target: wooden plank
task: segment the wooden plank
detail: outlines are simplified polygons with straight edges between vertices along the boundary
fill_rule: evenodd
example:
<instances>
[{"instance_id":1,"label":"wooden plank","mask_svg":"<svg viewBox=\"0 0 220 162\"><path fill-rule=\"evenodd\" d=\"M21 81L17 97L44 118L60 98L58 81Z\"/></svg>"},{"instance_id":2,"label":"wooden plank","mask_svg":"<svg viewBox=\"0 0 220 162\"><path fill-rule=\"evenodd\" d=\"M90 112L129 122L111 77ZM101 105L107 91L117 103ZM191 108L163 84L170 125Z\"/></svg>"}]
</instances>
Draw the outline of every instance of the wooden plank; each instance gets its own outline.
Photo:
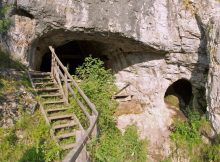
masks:
<instances>
[{"instance_id":1,"label":"wooden plank","mask_svg":"<svg viewBox=\"0 0 220 162\"><path fill-rule=\"evenodd\" d=\"M50 49L54 58L55 58L57 62L64 72L69 77L67 78L71 79L72 83L76 88L81 96L83 97L86 102L95 114L98 116L98 113L96 109L94 104L92 103L91 102L89 99L80 88L69 73L62 63L56 55L54 49L53 50L52 46L49 46Z\"/></svg>"},{"instance_id":2,"label":"wooden plank","mask_svg":"<svg viewBox=\"0 0 220 162\"><path fill-rule=\"evenodd\" d=\"M33 78L31 79L35 81L36 80L38 80L45 81L52 80L52 78Z\"/></svg>"},{"instance_id":3,"label":"wooden plank","mask_svg":"<svg viewBox=\"0 0 220 162\"><path fill-rule=\"evenodd\" d=\"M47 109L46 112L48 113L52 113L60 111L65 111L69 109L70 108L55 108L53 109Z\"/></svg>"},{"instance_id":4,"label":"wooden plank","mask_svg":"<svg viewBox=\"0 0 220 162\"><path fill-rule=\"evenodd\" d=\"M35 86L40 85L46 85L44 86L52 85L55 83L53 82L35 82L35 84L34 82Z\"/></svg>"},{"instance_id":5,"label":"wooden plank","mask_svg":"<svg viewBox=\"0 0 220 162\"><path fill-rule=\"evenodd\" d=\"M73 137L77 134L74 132L70 132L72 133L66 133L55 137L58 139L58 140L67 138L72 137Z\"/></svg>"},{"instance_id":6,"label":"wooden plank","mask_svg":"<svg viewBox=\"0 0 220 162\"><path fill-rule=\"evenodd\" d=\"M86 131L86 132L80 135L80 139L78 141L76 145L65 157L63 161L63 162L67 162L76 161L76 160L80 155L81 152L83 152L84 147L88 140L90 136L94 130L95 129L98 117L98 111L97 111L95 106L84 93L77 84L75 80L72 77L59 59L56 55L54 50L50 45L49 47L52 53L52 57L56 62L57 66L58 64L66 76L67 74L67 79L69 79L71 80L71 84L74 86L85 101L89 107L92 111L92 114L95 116L89 120L90 122L89 128ZM83 104L79 104L82 103L78 100L80 102L77 102L81 109L85 111L83 112L86 113L88 117L89 116L87 113L86 109ZM75 94L73 90L70 85L68 85L68 89L73 92L72 95L76 95ZM64 80L63 76L60 73L61 78ZM56 74L53 75L56 76Z\"/></svg>"},{"instance_id":7,"label":"wooden plank","mask_svg":"<svg viewBox=\"0 0 220 162\"><path fill-rule=\"evenodd\" d=\"M77 97L72 88L70 86L68 87L70 91L70 92L74 97L78 105L79 105L83 112L86 116L89 120L90 119L90 115L87 111L85 106L83 104Z\"/></svg>"},{"instance_id":8,"label":"wooden plank","mask_svg":"<svg viewBox=\"0 0 220 162\"><path fill-rule=\"evenodd\" d=\"M52 91L56 91L60 89L58 88L39 88L35 90L38 92L43 92L46 91L44 92Z\"/></svg>"},{"instance_id":9,"label":"wooden plank","mask_svg":"<svg viewBox=\"0 0 220 162\"><path fill-rule=\"evenodd\" d=\"M76 125L72 120L71 123L58 125L52 127L53 131L54 130L65 128L69 128L72 127Z\"/></svg>"},{"instance_id":10,"label":"wooden plank","mask_svg":"<svg viewBox=\"0 0 220 162\"><path fill-rule=\"evenodd\" d=\"M68 105L68 84L69 84L67 80L67 75L65 73L64 82L64 93L66 97L66 102Z\"/></svg>"},{"instance_id":11,"label":"wooden plank","mask_svg":"<svg viewBox=\"0 0 220 162\"><path fill-rule=\"evenodd\" d=\"M54 101L49 101L43 102L44 105L53 104L59 104L66 103L62 100L58 101L56 100Z\"/></svg>"},{"instance_id":12,"label":"wooden plank","mask_svg":"<svg viewBox=\"0 0 220 162\"><path fill-rule=\"evenodd\" d=\"M44 98L57 97L61 97L63 95L59 93L55 93L57 94L52 94L40 95L40 97Z\"/></svg>"},{"instance_id":13,"label":"wooden plank","mask_svg":"<svg viewBox=\"0 0 220 162\"><path fill-rule=\"evenodd\" d=\"M81 151L79 155L76 160L76 162L87 162L89 158L86 150L86 147L84 146ZM83 136L85 133L84 131L76 131L76 143L81 141Z\"/></svg>"},{"instance_id":14,"label":"wooden plank","mask_svg":"<svg viewBox=\"0 0 220 162\"><path fill-rule=\"evenodd\" d=\"M70 144L67 144L60 147L64 150L66 150L71 149L75 147L77 145L74 143Z\"/></svg>"},{"instance_id":15,"label":"wooden plank","mask_svg":"<svg viewBox=\"0 0 220 162\"><path fill-rule=\"evenodd\" d=\"M64 101L66 102L68 100L65 95L63 87L61 83L60 75L61 71L58 66L56 62L56 71L55 69L56 77L57 81L60 88L61 92L63 96Z\"/></svg>"},{"instance_id":16,"label":"wooden plank","mask_svg":"<svg viewBox=\"0 0 220 162\"><path fill-rule=\"evenodd\" d=\"M42 77L46 76L50 76L52 74L50 73L46 73L40 72L42 73L38 73L32 72L34 73L30 73L32 77L35 76L33 77L38 76L42 76Z\"/></svg>"},{"instance_id":17,"label":"wooden plank","mask_svg":"<svg viewBox=\"0 0 220 162\"><path fill-rule=\"evenodd\" d=\"M63 119L72 118L73 117L72 113L71 115L64 115L56 116L48 117L49 121L58 120Z\"/></svg>"}]
</instances>

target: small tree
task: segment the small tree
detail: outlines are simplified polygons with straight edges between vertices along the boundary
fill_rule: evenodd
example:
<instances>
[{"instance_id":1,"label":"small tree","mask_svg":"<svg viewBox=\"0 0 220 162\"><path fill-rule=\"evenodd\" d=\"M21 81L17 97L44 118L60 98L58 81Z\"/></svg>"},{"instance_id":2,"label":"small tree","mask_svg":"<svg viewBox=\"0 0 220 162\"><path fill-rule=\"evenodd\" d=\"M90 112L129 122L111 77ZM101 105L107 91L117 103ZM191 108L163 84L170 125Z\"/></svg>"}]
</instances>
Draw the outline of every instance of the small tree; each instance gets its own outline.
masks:
<instances>
[{"instance_id":1,"label":"small tree","mask_svg":"<svg viewBox=\"0 0 220 162\"><path fill-rule=\"evenodd\" d=\"M8 28L10 24L9 18L8 20L5 15L7 12L9 8L8 6L3 6L5 7L1 7L0 10L0 33L5 32Z\"/></svg>"}]
</instances>

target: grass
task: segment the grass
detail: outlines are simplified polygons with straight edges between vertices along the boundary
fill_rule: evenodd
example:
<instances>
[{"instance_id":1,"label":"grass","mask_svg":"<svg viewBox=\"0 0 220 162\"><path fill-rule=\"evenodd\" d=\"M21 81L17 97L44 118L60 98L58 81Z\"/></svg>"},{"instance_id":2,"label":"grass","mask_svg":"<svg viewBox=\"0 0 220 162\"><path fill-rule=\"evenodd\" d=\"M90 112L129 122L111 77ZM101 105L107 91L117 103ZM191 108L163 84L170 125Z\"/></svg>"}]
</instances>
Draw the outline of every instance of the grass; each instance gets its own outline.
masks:
<instances>
[{"instance_id":1,"label":"grass","mask_svg":"<svg viewBox=\"0 0 220 162\"><path fill-rule=\"evenodd\" d=\"M171 157L179 159L180 161L183 160L188 159L193 162L198 162L196 161L205 162L211 161L216 162L220 161L220 143L216 138L218 137L211 139L211 143L205 143L202 138L202 134L210 133L211 129L210 123L206 117L202 116L197 112L192 110L188 110L188 121L184 122L185 121L176 120L174 124L175 128L175 129L171 134L171 139L173 143L173 151Z\"/></svg>"},{"instance_id":2,"label":"grass","mask_svg":"<svg viewBox=\"0 0 220 162\"><path fill-rule=\"evenodd\" d=\"M0 161L5 162L15 162L13 161L25 162L29 161L36 162L52 161L55 159L59 159L59 153L60 149L59 148L50 137L49 132L49 128L46 124L39 111L37 111L32 115L22 112L22 117L16 122L15 126L7 129L3 128L0 128L0 152L1 156L0 157Z\"/></svg>"},{"instance_id":3,"label":"grass","mask_svg":"<svg viewBox=\"0 0 220 162\"><path fill-rule=\"evenodd\" d=\"M128 127L123 136L121 133L118 129L112 130L107 133L107 132L103 133L101 137L99 139L99 143L94 145L95 146L90 146L91 151L93 151L92 153L93 157L93 161L98 162L125 162L123 161L130 162L144 162L146 161L146 157L147 151L146 153L147 142L144 140L139 140L136 127L135 126L132 126Z\"/></svg>"},{"instance_id":4,"label":"grass","mask_svg":"<svg viewBox=\"0 0 220 162\"><path fill-rule=\"evenodd\" d=\"M21 101L23 98L17 95L16 99L18 104L18 113L20 114L19 119L15 121L14 126L6 128L0 128L0 162L12 162L16 161L21 162L25 162L29 161L34 162L48 162L53 161L60 158L60 149L54 142L50 137L49 128L46 124L39 110L30 115L30 114L24 111L24 107L22 107ZM6 70L11 69L15 70L14 74L10 75L0 75L0 103L5 102L8 95L18 92L17 90L22 87L28 91L33 91L27 75L25 72L21 71L24 67L20 63L15 61L10 58L10 56L0 51L0 68Z\"/></svg>"},{"instance_id":5,"label":"grass","mask_svg":"<svg viewBox=\"0 0 220 162\"><path fill-rule=\"evenodd\" d=\"M145 162L147 153L146 142L147 141L139 139L137 130L135 126L128 127L123 135L117 128L113 117L117 104L115 101L111 100L112 96L117 89L114 83L114 78L110 70L106 70L103 65L105 65L100 60L89 57L82 66L77 69L79 78L83 80L80 85L86 94L97 107L100 115L98 123L100 132L98 140L99 141L93 140L88 147L93 161L107 161L111 162L115 161L119 162L126 161L136 161ZM25 162L29 161L34 162L48 162L58 160L62 158L63 154L59 147L54 142L50 136L49 129L38 109L34 114L31 115L24 112L22 106L20 109L21 117L16 122L14 126L10 128L0 128L0 161L5 162L11 162L16 161L21 162ZM0 88L1 96L4 97L6 93L14 93L21 85L25 85L26 89L32 90L25 74L18 78L24 78L19 81L16 78L0 77ZM8 55L1 53L0 58L0 68L7 68L22 69L19 63L14 62ZM71 107L74 107L73 111L81 122L82 122L84 127L88 127L88 121L83 113L77 105L75 100L71 98L70 103ZM62 141L62 143L71 142L75 138L69 138L71 139ZM61 132L61 131L57 132L58 136ZM84 103L81 98L79 99ZM5 60L3 62L1 58Z\"/></svg>"}]
</instances>

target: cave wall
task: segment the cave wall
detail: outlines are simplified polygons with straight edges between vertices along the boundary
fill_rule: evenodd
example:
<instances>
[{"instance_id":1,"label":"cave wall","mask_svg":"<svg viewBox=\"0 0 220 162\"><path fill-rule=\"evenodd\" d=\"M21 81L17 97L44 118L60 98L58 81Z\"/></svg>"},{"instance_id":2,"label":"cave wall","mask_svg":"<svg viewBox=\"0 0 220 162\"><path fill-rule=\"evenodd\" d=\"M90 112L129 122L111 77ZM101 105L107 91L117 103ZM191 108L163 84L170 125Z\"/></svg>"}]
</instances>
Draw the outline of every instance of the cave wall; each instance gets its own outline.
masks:
<instances>
[{"instance_id":1,"label":"cave wall","mask_svg":"<svg viewBox=\"0 0 220 162\"><path fill-rule=\"evenodd\" d=\"M151 140L151 144L159 153L166 154L169 152L167 141L169 135L167 128L171 122L172 111L166 109L164 101L164 95L167 89L171 84L179 79L186 79L191 81L194 98L193 105L206 110L206 95L205 95L209 66L209 61L207 53L207 38L205 32L206 26L211 16L219 14L219 2L212 0L185 1L175 0L97 0L80 0L76 1L68 0L2 0L6 3L14 5L10 14L10 17L13 22L8 32L1 35L1 44L15 57L31 68L37 70L41 63L43 55L49 51L48 46L51 45L56 48L74 40L79 40L98 41L106 46L103 51L109 58L108 66L112 69L116 77L116 83L120 89L129 82L130 86L127 89L128 93L134 95L133 99L138 100L143 106L145 111L141 114L122 116L118 118L118 127L123 129L130 124L136 124L140 132L141 139L146 137ZM211 121L216 125L215 128L219 131L219 122L214 119ZM217 112L209 111L209 115L212 116ZM209 103L209 109L211 109L212 105Z\"/></svg>"},{"instance_id":2,"label":"cave wall","mask_svg":"<svg viewBox=\"0 0 220 162\"><path fill-rule=\"evenodd\" d=\"M209 62L210 67L209 70L207 86L206 95L207 93L207 109L210 115L209 116L214 128L219 135L220 131L220 96L219 98L220 86L219 82L220 74L220 22L219 20L220 16L214 16L209 22L207 29L208 44Z\"/></svg>"}]
</instances>

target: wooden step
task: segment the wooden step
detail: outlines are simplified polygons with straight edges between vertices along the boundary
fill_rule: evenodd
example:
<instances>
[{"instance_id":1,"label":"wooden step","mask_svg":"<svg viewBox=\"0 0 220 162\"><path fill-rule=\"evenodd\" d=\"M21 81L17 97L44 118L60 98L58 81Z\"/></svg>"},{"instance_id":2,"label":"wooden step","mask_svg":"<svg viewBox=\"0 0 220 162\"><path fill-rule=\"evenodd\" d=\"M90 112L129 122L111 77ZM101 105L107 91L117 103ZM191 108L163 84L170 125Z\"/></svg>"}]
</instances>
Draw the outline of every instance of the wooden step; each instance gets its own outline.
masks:
<instances>
[{"instance_id":1,"label":"wooden step","mask_svg":"<svg viewBox=\"0 0 220 162\"><path fill-rule=\"evenodd\" d=\"M43 86L53 85L56 83L54 82L37 82L33 84L35 84L35 86L36 86L45 85Z\"/></svg>"},{"instance_id":2,"label":"wooden step","mask_svg":"<svg viewBox=\"0 0 220 162\"><path fill-rule=\"evenodd\" d=\"M45 81L52 80L52 78L36 78L32 77L32 79L33 81L38 80Z\"/></svg>"},{"instance_id":3,"label":"wooden step","mask_svg":"<svg viewBox=\"0 0 220 162\"><path fill-rule=\"evenodd\" d=\"M74 132L70 132L72 133L67 133L57 136L56 138L59 140L71 137L73 137L77 134Z\"/></svg>"},{"instance_id":4,"label":"wooden step","mask_svg":"<svg viewBox=\"0 0 220 162\"><path fill-rule=\"evenodd\" d=\"M58 93L54 94L50 94L44 95L40 95L40 97L44 98L57 97L62 97L62 94Z\"/></svg>"},{"instance_id":5,"label":"wooden step","mask_svg":"<svg viewBox=\"0 0 220 162\"><path fill-rule=\"evenodd\" d=\"M33 76L50 76L51 74L52 73L42 72L30 72L30 75Z\"/></svg>"},{"instance_id":6,"label":"wooden step","mask_svg":"<svg viewBox=\"0 0 220 162\"><path fill-rule=\"evenodd\" d=\"M35 89L39 92L47 92L56 91L60 89L58 88L37 88L39 89Z\"/></svg>"},{"instance_id":7,"label":"wooden step","mask_svg":"<svg viewBox=\"0 0 220 162\"><path fill-rule=\"evenodd\" d=\"M60 147L64 150L66 150L71 149L75 147L77 145L74 143L70 144L67 144Z\"/></svg>"},{"instance_id":8,"label":"wooden step","mask_svg":"<svg viewBox=\"0 0 220 162\"><path fill-rule=\"evenodd\" d=\"M55 104L59 104L66 103L62 100L58 101L51 101L43 102L44 105Z\"/></svg>"},{"instance_id":9,"label":"wooden step","mask_svg":"<svg viewBox=\"0 0 220 162\"><path fill-rule=\"evenodd\" d=\"M53 126L52 129L55 130L59 129L68 128L72 127L76 125L76 122L75 124L72 120L70 123L66 124L62 124Z\"/></svg>"},{"instance_id":10,"label":"wooden step","mask_svg":"<svg viewBox=\"0 0 220 162\"><path fill-rule=\"evenodd\" d=\"M47 109L46 111L47 113L51 113L55 112L68 110L70 108L56 108L52 109Z\"/></svg>"},{"instance_id":11,"label":"wooden step","mask_svg":"<svg viewBox=\"0 0 220 162\"><path fill-rule=\"evenodd\" d=\"M69 117L69 119L73 118L73 117L72 113L71 115L67 115L55 116L49 117L47 118L51 121L56 120L68 119Z\"/></svg>"}]
</instances>

